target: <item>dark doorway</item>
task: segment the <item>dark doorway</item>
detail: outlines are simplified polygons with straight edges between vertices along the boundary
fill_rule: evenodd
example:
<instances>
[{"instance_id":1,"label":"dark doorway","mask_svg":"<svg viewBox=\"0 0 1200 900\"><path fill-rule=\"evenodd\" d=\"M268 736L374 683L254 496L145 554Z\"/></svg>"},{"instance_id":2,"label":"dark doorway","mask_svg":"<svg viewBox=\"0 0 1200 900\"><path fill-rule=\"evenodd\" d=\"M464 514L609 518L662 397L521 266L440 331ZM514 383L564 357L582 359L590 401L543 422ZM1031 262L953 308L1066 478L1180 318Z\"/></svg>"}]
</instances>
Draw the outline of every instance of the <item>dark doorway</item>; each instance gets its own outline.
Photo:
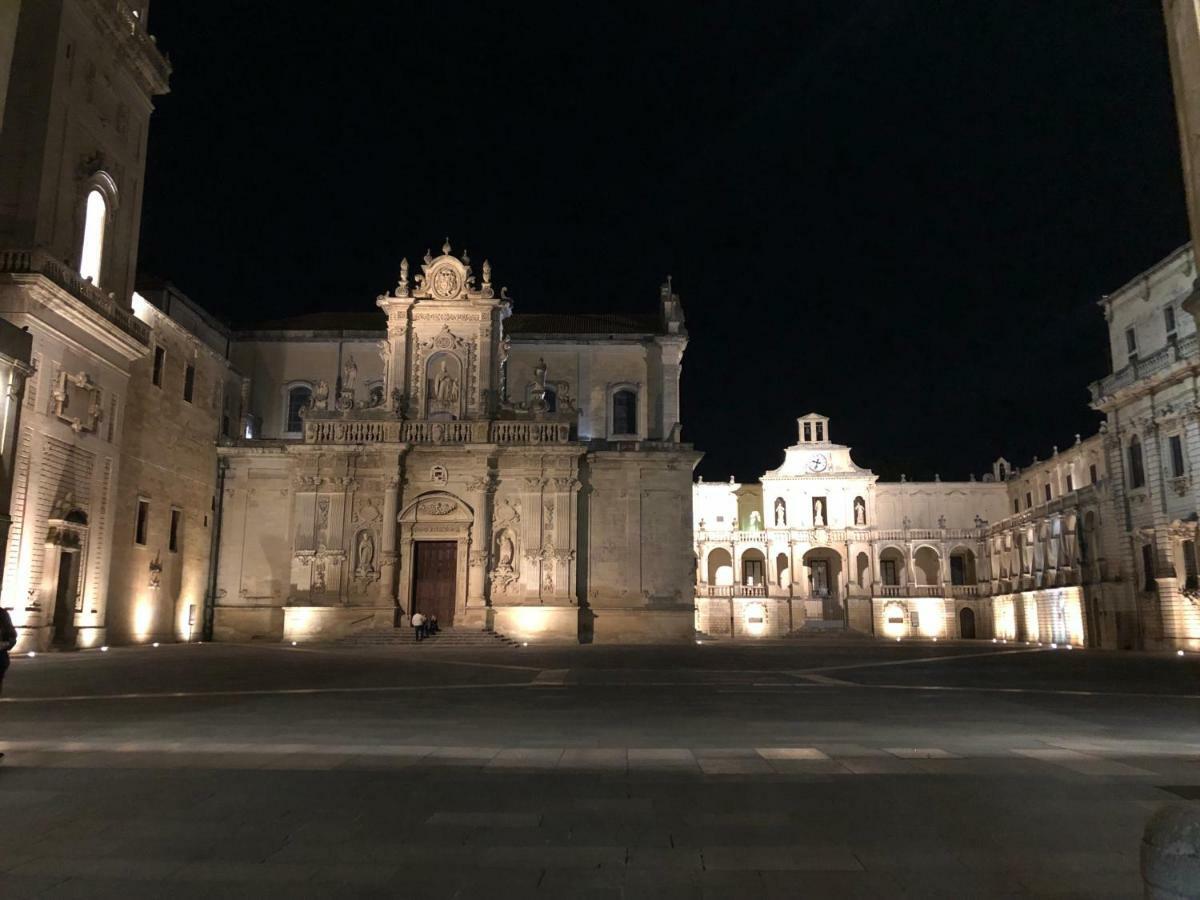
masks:
<instances>
[{"instance_id":1,"label":"dark doorway","mask_svg":"<svg viewBox=\"0 0 1200 900\"><path fill-rule=\"evenodd\" d=\"M77 554L71 552L61 551L59 561L53 624L53 643L57 645L73 645L75 640L74 618L76 591L76 564Z\"/></svg>"},{"instance_id":2,"label":"dark doorway","mask_svg":"<svg viewBox=\"0 0 1200 900\"><path fill-rule=\"evenodd\" d=\"M413 601L413 611L419 611L428 616L436 615L441 626L452 625L455 607L457 555L457 541L419 541L414 544Z\"/></svg>"},{"instance_id":3,"label":"dark doorway","mask_svg":"<svg viewBox=\"0 0 1200 900\"><path fill-rule=\"evenodd\" d=\"M976 625L974 612L971 608L963 607L960 611L959 615L960 625L960 637L964 639L976 639Z\"/></svg>"}]
</instances>

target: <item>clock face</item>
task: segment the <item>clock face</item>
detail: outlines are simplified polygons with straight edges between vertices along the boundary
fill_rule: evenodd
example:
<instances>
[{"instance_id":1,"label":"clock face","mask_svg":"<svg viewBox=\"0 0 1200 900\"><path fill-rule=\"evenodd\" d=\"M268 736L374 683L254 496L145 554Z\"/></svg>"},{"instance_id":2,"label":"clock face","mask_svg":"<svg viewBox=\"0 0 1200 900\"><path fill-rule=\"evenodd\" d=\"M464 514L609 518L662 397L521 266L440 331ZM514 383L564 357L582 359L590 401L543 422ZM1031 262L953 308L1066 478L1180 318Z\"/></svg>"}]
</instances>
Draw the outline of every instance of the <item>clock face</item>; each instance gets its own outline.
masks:
<instances>
[{"instance_id":1,"label":"clock face","mask_svg":"<svg viewBox=\"0 0 1200 900\"><path fill-rule=\"evenodd\" d=\"M810 471L817 473L825 471L828 467L828 459L825 455L817 453L810 456L807 462L807 466Z\"/></svg>"}]
</instances>

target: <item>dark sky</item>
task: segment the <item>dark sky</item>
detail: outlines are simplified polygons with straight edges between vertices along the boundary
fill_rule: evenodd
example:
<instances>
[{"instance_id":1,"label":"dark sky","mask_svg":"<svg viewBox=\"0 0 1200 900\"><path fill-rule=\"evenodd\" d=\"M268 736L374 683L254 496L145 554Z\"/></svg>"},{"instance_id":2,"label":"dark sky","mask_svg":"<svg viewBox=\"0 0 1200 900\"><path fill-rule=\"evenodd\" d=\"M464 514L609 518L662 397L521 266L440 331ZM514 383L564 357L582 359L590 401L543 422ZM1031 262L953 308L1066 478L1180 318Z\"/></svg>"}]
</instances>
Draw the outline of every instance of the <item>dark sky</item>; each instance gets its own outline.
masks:
<instances>
[{"instance_id":1,"label":"dark sky","mask_svg":"<svg viewBox=\"0 0 1200 900\"><path fill-rule=\"evenodd\" d=\"M1002 453L1019 465L1096 428L1085 385L1108 371L1106 333L1097 301L1185 241L1187 224L1159 0L984 0L739 3L305 3L292 0L202 3L155 0L149 24L175 65L171 95L160 98L151 133L141 263L233 323L315 310L372 309L374 296L394 284L401 257L417 258L446 235L492 265L520 311L653 311L662 277L671 272L684 302L691 339L684 366L684 437L706 453L699 472L709 479L758 477L795 438L795 418L814 409L832 417L832 435L885 478L966 477Z\"/></svg>"}]
</instances>

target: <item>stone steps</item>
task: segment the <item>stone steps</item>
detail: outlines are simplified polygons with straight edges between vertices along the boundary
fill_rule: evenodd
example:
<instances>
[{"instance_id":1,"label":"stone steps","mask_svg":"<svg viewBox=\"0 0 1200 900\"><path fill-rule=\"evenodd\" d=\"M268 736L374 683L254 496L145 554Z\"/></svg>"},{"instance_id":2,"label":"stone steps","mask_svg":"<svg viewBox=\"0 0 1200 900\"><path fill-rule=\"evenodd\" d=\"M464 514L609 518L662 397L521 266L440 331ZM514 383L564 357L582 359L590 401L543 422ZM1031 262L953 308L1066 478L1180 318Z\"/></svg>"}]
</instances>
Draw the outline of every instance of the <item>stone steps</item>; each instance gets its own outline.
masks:
<instances>
[{"instance_id":1,"label":"stone steps","mask_svg":"<svg viewBox=\"0 0 1200 900\"><path fill-rule=\"evenodd\" d=\"M520 646L519 642L497 632L470 629L464 630L447 627L441 629L437 634L426 638L420 642L420 646L434 646L458 648L487 648ZM418 645L414 629L408 625L389 629L375 629L359 631L338 640L331 642L333 646L373 648Z\"/></svg>"}]
</instances>

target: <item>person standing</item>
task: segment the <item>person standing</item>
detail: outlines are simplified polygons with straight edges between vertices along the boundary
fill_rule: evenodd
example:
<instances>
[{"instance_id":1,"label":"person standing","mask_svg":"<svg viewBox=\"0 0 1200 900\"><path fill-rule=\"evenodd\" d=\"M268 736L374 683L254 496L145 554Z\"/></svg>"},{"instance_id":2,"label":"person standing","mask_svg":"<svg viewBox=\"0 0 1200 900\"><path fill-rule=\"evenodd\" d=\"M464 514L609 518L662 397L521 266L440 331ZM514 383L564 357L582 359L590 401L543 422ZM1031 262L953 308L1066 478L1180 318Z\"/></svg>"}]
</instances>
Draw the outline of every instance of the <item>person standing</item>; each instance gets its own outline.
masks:
<instances>
[{"instance_id":1,"label":"person standing","mask_svg":"<svg viewBox=\"0 0 1200 900\"><path fill-rule=\"evenodd\" d=\"M15 647L18 636L7 609L0 605L0 693L2 693L4 676L10 664L9 651ZM4 753L0 751L0 758L4 757Z\"/></svg>"},{"instance_id":2,"label":"person standing","mask_svg":"<svg viewBox=\"0 0 1200 900\"><path fill-rule=\"evenodd\" d=\"M422 641L425 636L425 616L418 611L415 611L411 620L413 628L415 629L415 637L417 642Z\"/></svg>"},{"instance_id":3,"label":"person standing","mask_svg":"<svg viewBox=\"0 0 1200 900\"><path fill-rule=\"evenodd\" d=\"M9 613L4 607L0 607L0 693L2 693L4 676L10 664L9 651L15 647L18 636Z\"/></svg>"}]
</instances>

